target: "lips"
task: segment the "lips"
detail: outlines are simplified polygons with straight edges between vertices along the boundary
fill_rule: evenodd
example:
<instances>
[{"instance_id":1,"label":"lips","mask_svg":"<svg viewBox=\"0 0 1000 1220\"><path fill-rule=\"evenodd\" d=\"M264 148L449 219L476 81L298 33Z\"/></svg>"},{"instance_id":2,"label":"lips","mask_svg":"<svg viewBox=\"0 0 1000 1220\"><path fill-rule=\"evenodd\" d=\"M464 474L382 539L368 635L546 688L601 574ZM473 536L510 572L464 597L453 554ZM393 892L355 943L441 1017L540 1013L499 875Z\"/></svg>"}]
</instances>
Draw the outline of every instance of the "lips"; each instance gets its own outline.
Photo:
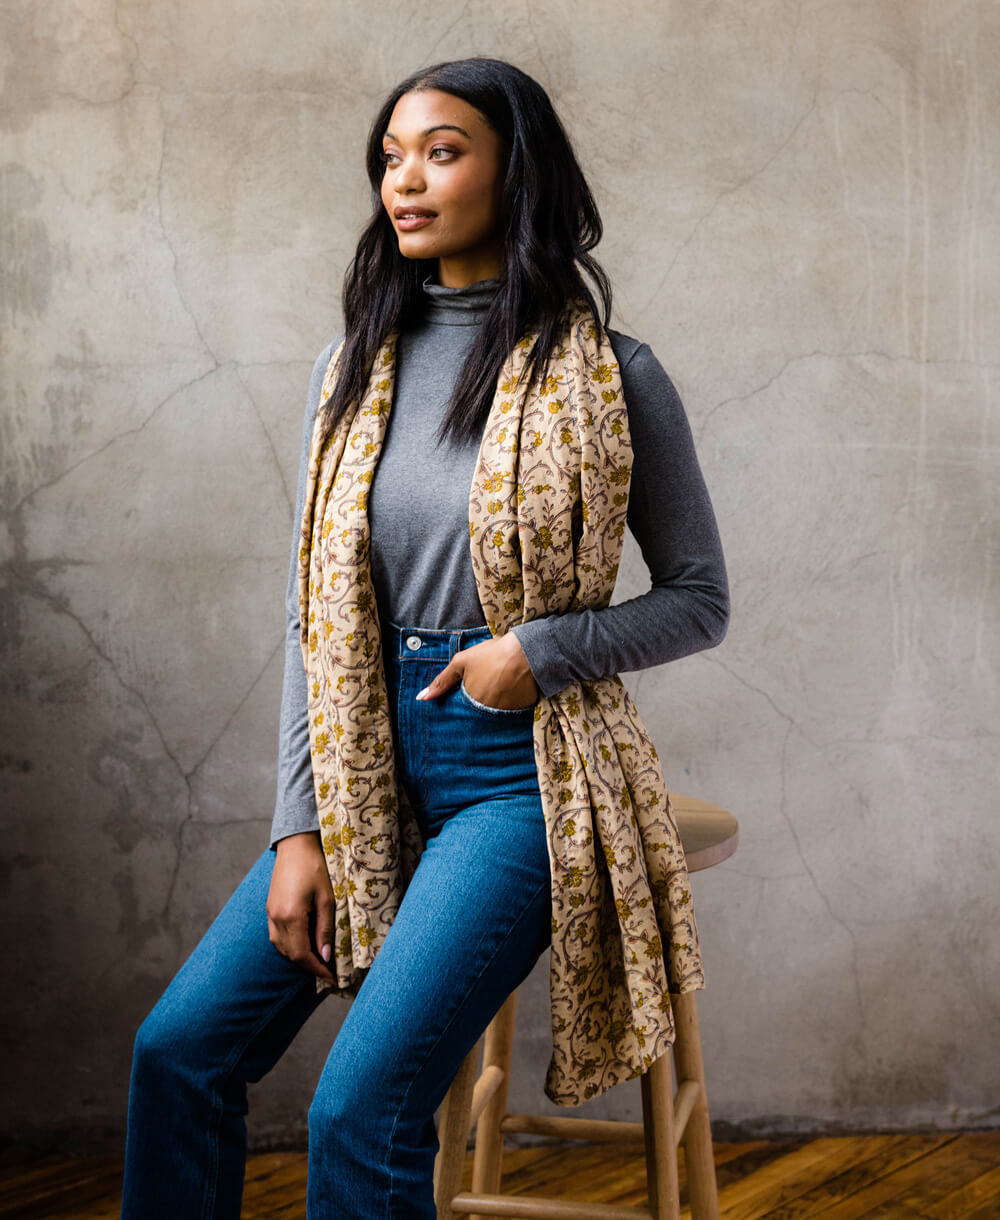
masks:
<instances>
[{"instance_id":1,"label":"lips","mask_svg":"<svg viewBox=\"0 0 1000 1220\"><path fill-rule=\"evenodd\" d=\"M394 223L397 231L400 235L428 227L436 218L436 214L425 208L401 205L394 210Z\"/></svg>"}]
</instances>

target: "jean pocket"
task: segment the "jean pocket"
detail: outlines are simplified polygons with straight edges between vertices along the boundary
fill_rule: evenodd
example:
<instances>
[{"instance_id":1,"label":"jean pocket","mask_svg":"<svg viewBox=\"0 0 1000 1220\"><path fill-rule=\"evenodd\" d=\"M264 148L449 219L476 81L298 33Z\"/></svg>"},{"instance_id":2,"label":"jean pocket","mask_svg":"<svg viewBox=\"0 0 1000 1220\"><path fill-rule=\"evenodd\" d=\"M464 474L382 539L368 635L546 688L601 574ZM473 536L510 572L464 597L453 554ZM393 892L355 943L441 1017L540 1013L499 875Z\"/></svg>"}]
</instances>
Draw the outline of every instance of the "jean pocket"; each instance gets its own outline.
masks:
<instances>
[{"instance_id":1,"label":"jean pocket","mask_svg":"<svg viewBox=\"0 0 1000 1220\"><path fill-rule=\"evenodd\" d=\"M463 678L460 683L459 692L466 702L475 709L493 716L524 716L534 714L536 703L519 708L499 708L481 703L471 696L467 689Z\"/></svg>"}]
</instances>

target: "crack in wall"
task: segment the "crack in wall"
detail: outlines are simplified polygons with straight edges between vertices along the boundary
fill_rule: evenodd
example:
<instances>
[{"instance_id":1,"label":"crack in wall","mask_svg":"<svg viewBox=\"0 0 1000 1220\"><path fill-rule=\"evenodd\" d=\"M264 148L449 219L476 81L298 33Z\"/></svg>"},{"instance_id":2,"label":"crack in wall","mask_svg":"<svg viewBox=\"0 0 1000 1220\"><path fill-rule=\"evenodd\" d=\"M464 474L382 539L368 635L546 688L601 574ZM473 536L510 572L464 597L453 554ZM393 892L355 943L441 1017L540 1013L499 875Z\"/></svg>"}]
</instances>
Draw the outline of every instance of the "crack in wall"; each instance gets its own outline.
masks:
<instances>
[{"instance_id":1,"label":"crack in wall","mask_svg":"<svg viewBox=\"0 0 1000 1220\"><path fill-rule=\"evenodd\" d=\"M423 56L422 62L429 64L434 56L437 49L460 23L468 17L470 6L469 0L465 1L459 13L436 39Z\"/></svg>"},{"instance_id":2,"label":"crack in wall","mask_svg":"<svg viewBox=\"0 0 1000 1220\"><path fill-rule=\"evenodd\" d=\"M54 593L35 579L30 562L23 564L16 561L7 565L15 586L25 595L40 601L56 614L67 618L77 626L92 652L106 665L121 688L136 700L153 730L162 750L184 785L186 809L174 832L175 859L160 917L165 920L170 912L177 880L183 860L185 830L196 820L197 809L192 783L196 774L206 762L255 691L283 644L283 639L274 647L236 706L197 762L186 771L167 741L166 735L140 687L127 680L112 657L104 648L84 621L72 608L66 598ZM213 826L240 822L265 821L269 819L243 818L212 821Z\"/></svg>"},{"instance_id":3,"label":"crack in wall","mask_svg":"<svg viewBox=\"0 0 1000 1220\"><path fill-rule=\"evenodd\" d=\"M114 445L125 438L141 433L162 409L187 390L218 371L220 366L216 366L181 384L155 405L139 424L116 433L105 442L65 468L53 478L38 484L25 494L11 508L0 513L0 520L6 519L10 520L19 515L28 502L41 492L56 486L70 475L80 468L103 454Z\"/></svg>"},{"instance_id":4,"label":"crack in wall","mask_svg":"<svg viewBox=\"0 0 1000 1220\"><path fill-rule=\"evenodd\" d=\"M711 419L721 408L735 403L748 401L765 392L794 365L816 359L828 359L833 360L878 358L890 363L900 363L923 367L944 366L970 367L979 370L1000 371L1000 363L985 362L961 358L920 358L904 353L890 353L875 349L847 350L842 351L815 349L807 353L800 353L786 358L780 367L763 382L744 393L730 396L714 404L701 416L697 433L697 445L702 444Z\"/></svg>"},{"instance_id":5,"label":"crack in wall","mask_svg":"<svg viewBox=\"0 0 1000 1220\"><path fill-rule=\"evenodd\" d=\"M543 44L539 38L532 19L532 5L531 0L526 0L524 7L524 12L528 29L535 47L535 51L539 61L544 69L551 86L555 79L552 71L547 62L543 48Z\"/></svg>"},{"instance_id":6,"label":"crack in wall","mask_svg":"<svg viewBox=\"0 0 1000 1220\"><path fill-rule=\"evenodd\" d=\"M160 155L156 173L157 218L163 239L172 259L172 271L175 290L180 304L187 314L204 349L216 368L220 368L220 361L205 337L196 314L186 297L180 285L179 270L180 260L166 224L163 199L164 187L164 168L166 157L169 126L163 103L163 90L159 94L159 105L161 124Z\"/></svg>"},{"instance_id":7,"label":"crack in wall","mask_svg":"<svg viewBox=\"0 0 1000 1220\"><path fill-rule=\"evenodd\" d=\"M873 291L875 280L873 245L870 229L863 216L856 214L854 210L850 178L844 156L844 148L841 134L839 101L844 94L840 94L833 102L831 109L833 119L832 128L837 163L841 178L843 193L842 209L845 215L854 223L861 235L865 251L866 273L866 284L863 294L867 307L866 333L871 333L873 329Z\"/></svg>"},{"instance_id":8,"label":"crack in wall","mask_svg":"<svg viewBox=\"0 0 1000 1220\"><path fill-rule=\"evenodd\" d=\"M193 778L210 757L215 748L223 738L258 686L275 657L283 648L285 639L281 638L272 650L235 708L229 716L225 723L209 744L202 755L187 773L188 778Z\"/></svg>"},{"instance_id":9,"label":"crack in wall","mask_svg":"<svg viewBox=\"0 0 1000 1220\"><path fill-rule=\"evenodd\" d=\"M640 307L639 313L644 314L656 301L670 277L677 262L694 240L703 226L714 214L725 200L737 194L766 172L793 140L800 129L817 108L819 95L818 89L805 111L794 123L788 134L762 164L743 177L733 185L720 191L707 209L697 217L691 230L679 247L644 305Z\"/></svg>"},{"instance_id":10,"label":"crack in wall","mask_svg":"<svg viewBox=\"0 0 1000 1220\"><path fill-rule=\"evenodd\" d=\"M137 80L136 65L143 66L137 38L133 34L126 33L121 20L121 5L120 0L114 0L112 12L112 21L123 43L130 47L132 52L128 68L134 84Z\"/></svg>"},{"instance_id":11,"label":"crack in wall","mask_svg":"<svg viewBox=\"0 0 1000 1220\"><path fill-rule=\"evenodd\" d=\"M105 649L86 623L73 609L67 597L57 594L45 586L39 578L41 572L66 566L87 566L81 561L68 561L55 558L35 562L27 557L22 519L18 516L12 522L11 537L16 555L3 566L12 587L23 595L40 601L54 613L73 622L85 639L91 652L104 663L120 687L138 703L154 733L164 755L170 762L184 786L185 812L173 833L175 857L160 918L165 920L169 914L184 854L184 837L186 829L196 818L197 808L192 784L196 774L206 762L256 690L275 657L283 649L284 639L279 639L236 706L195 764L186 770L177 755L171 748L164 731L140 687L126 679L110 653ZM231 821L264 821L268 819L243 818ZM228 820L211 824L229 824Z\"/></svg>"},{"instance_id":12,"label":"crack in wall","mask_svg":"<svg viewBox=\"0 0 1000 1220\"><path fill-rule=\"evenodd\" d=\"M289 512L290 520L294 515L294 499L286 482L281 462L270 432L265 423L261 410L238 365L234 368L264 435L267 443Z\"/></svg>"},{"instance_id":13,"label":"crack in wall","mask_svg":"<svg viewBox=\"0 0 1000 1220\"><path fill-rule=\"evenodd\" d=\"M160 918L167 919L173 902L174 894L184 857L184 835L190 824L196 820L193 796L192 782L197 772L205 763L256 689L277 653L282 649L284 642L282 638L274 648L220 731L211 742L201 757L184 776L191 797L187 813L177 827L176 838L176 856ZM211 826L231 824L229 822L265 820L261 819L233 819L222 821L212 820Z\"/></svg>"},{"instance_id":14,"label":"crack in wall","mask_svg":"<svg viewBox=\"0 0 1000 1220\"><path fill-rule=\"evenodd\" d=\"M164 753L185 785L187 809L189 815L193 797L190 783L181 763L171 748L157 718L150 707L141 689L128 681L119 669L112 656L105 650L84 621L70 606L68 599L53 592L34 578L30 563L21 564L16 560L6 565L14 586L27 596L42 602L55 614L67 618L75 624L86 640L92 652L106 665L121 688L139 703Z\"/></svg>"},{"instance_id":15,"label":"crack in wall","mask_svg":"<svg viewBox=\"0 0 1000 1220\"><path fill-rule=\"evenodd\" d=\"M757 872L737 867L730 861L726 861L719 867L724 867L727 871L746 878L762 882L768 882L799 879L806 874L805 869L788 872Z\"/></svg>"},{"instance_id":16,"label":"crack in wall","mask_svg":"<svg viewBox=\"0 0 1000 1220\"><path fill-rule=\"evenodd\" d=\"M828 749L842 744L881 745L897 745L932 741L944 743L962 743L977 740L991 740L999 737L1000 733L986 729L978 729L967 733L952 735L924 732L895 735L876 733L863 736L844 735L833 738L823 745L817 746L818 749Z\"/></svg>"},{"instance_id":17,"label":"crack in wall","mask_svg":"<svg viewBox=\"0 0 1000 1220\"><path fill-rule=\"evenodd\" d=\"M15 555L2 566L13 588L44 603L56 614L70 619L81 631L94 653L107 665L122 688L140 703L165 753L180 775L184 775L183 768L169 746L158 722L140 689L127 682L112 658L104 649L86 624L72 608L67 598L53 592L37 578L37 574L47 568L73 566L86 566L85 561L72 561L55 558L39 561L30 559L27 553L23 523L19 515L11 514L10 533Z\"/></svg>"},{"instance_id":18,"label":"crack in wall","mask_svg":"<svg viewBox=\"0 0 1000 1220\"><path fill-rule=\"evenodd\" d=\"M765 700L785 726L780 753L780 785L779 812L789 831L795 850L814 889L834 923L847 934L851 947L851 971L856 1002L862 1031L867 1031L868 1026L859 968L857 938L855 932L843 917L838 914L808 860L797 829L787 807L787 779L788 749L792 734L797 731L808 741L807 736L798 726L792 716L781 709L769 693L751 683L718 658L714 656L706 656L705 661L717 666L741 685ZM862 1055L867 1062L867 1050L859 1040Z\"/></svg>"},{"instance_id":19,"label":"crack in wall","mask_svg":"<svg viewBox=\"0 0 1000 1220\"><path fill-rule=\"evenodd\" d=\"M98 110L117 106L128 99L137 89L143 87L134 78L121 92L108 98L90 98L67 89L47 89L42 96L48 101L52 100L70 102L83 109Z\"/></svg>"},{"instance_id":20,"label":"crack in wall","mask_svg":"<svg viewBox=\"0 0 1000 1220\"><path fill-rule=\"evenodd\" d=\"M139 84L135 70L137 64L141 63L136 39L123 30L119 17L119 0L114 0L110 11L111 23L126 54L118 56L128 83L118 93L106 98L90 97L68 88L45 87L34 95L20 89L18 96L22 103L27 100L49 103L53 101L68 101L83 108L99 109L117 106L129 98ZM56 50L58 55L63 49L65 43Z\"/></svg>"}]
</instances>

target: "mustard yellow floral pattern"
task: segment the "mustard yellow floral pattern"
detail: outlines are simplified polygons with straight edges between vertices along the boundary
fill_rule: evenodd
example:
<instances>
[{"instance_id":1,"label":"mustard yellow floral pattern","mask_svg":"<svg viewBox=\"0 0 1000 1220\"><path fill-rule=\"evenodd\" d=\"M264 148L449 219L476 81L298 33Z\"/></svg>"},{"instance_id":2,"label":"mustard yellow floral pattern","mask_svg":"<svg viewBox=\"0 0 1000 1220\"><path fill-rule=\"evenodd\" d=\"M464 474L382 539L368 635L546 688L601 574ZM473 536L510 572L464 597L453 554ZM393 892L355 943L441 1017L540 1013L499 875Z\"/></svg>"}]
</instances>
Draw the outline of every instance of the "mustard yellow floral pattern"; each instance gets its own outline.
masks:
<instances>
[{"instance_id":1,"label":"mustard yellow floral pattern","mask_svg":"<svg viewBox=\"0 0 1000 1220\"><path fill-rule=\"evenodd\" d=\"M669 994L704 986L688 876L656 751L619 676L570 685L535 705L534 740L552 875L552 946L550 984L553 1044L544 1090L557 1104L576 1105L641 1072L668 1049L675 1036ZM318 418L310 459L299 568L303 652L309 683L310 740L323 843L336 899L338 932L332 964L340 991L355 992L384 939L420 855L420 838L402 786L396 784L391 727L371 574L367 500L392 403L397 332L392 332L377 357L367 391L327 437ZM576 303L543 384L525 392L527 359L534 336L522 338L504 365L481 443L469 501L470 546L479 599L494 637L531 618L606 606L612 596L624 538L632 458L627 415L616 358L584 302ZM326 402L337 376L340 348L326 370L321 401Z\"/></svg>"}]
</instances>

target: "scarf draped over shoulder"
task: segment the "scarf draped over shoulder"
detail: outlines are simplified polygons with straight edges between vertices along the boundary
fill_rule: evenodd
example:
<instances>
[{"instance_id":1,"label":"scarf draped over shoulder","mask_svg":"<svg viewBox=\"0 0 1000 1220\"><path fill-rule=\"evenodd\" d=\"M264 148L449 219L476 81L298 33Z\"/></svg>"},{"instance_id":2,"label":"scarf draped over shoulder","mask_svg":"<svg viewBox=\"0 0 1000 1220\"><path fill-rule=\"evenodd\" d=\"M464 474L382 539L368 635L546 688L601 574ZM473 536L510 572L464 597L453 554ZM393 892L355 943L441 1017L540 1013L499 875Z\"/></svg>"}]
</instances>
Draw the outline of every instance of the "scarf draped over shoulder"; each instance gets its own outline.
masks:
<instances>
[{"instance_id":1,"label":"scarf draped over shoulder","mask_svg":"<svg viewBox=\"0 0 1000 1220\"><path fill-rule=\"evenodd\" d=\"M544 1090L555 1103L574 1105L644 1071L674 1040L670 994L704 986L686 865L656 751L619 676L594 681L574 682L536 704L533 731L538 777L547 831L552 887L551 1004L553 1051ZM327 367L310 455L299 564L302 647L308 682L310 744L321 834L336 903L336 936L330 965L340 992L355 993L387 934L421 851L420 833L397 774L372 574L367 503L392 405L398 331L392 331L377 354L365 394L329 429L322 408L335 386L342 344ZM493 637L534 618L604 608L612 597L624 539L632 461L627 412L617 363L609 341L583 301L574 303L543 382L528 387L527 361L535 336L529 333L514 347L502 370L482 438L469 498L469 542L479 601Z\"/></svg>"}]
</instances>

